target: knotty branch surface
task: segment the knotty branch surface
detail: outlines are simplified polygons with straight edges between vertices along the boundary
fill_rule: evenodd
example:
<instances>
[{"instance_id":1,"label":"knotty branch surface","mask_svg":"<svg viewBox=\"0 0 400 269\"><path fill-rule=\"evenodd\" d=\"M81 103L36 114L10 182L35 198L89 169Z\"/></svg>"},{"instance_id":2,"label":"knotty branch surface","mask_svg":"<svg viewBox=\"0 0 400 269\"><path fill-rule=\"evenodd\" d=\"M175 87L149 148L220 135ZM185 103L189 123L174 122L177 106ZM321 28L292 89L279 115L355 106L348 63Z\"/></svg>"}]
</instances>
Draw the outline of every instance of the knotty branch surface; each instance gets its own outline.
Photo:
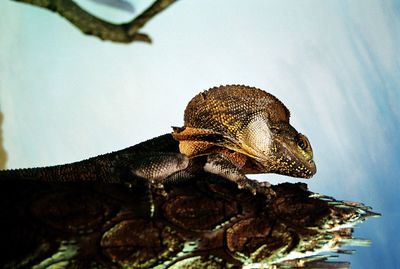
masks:
<instances>
[{"instance_id":1,"label":"knotty branch surface","mask_svg":"<svg viewBox=\"0 0 400 269\"><path fill-rule=\"evenodd\" d=\"M174 3L177 0L157 0L146 10L131 21L126 23L116 24L111 23L98 18L84 10L72 0L12 0L14 1L26 3L48 9L57 13L69 21L84 33L84 34L96 36L103 40L107 40L122 43L130 43L134 41L141 41L149 43L151 42L151 38L146 34L139 31L148 21Z\"/></svg>"}]
</instances>

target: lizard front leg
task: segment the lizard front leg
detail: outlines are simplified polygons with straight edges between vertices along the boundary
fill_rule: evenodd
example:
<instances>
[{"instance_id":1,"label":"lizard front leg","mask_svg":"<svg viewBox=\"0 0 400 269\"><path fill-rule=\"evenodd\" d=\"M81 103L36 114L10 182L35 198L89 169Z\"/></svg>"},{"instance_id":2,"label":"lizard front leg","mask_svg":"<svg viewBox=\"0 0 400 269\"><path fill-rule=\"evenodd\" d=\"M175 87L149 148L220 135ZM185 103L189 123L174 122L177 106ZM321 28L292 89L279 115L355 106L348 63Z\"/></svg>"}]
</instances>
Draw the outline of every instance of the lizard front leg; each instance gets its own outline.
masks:
<instances>
[{"instance_id":1,"label":"lizard front leg","mask_svg":"<svg viewBox=\"0 0 400 269\"><path fill-rule=\"evenodd\" d=\"M204 171L211 173L216 174L236 183L239 189L245 189L249 191L254 195L261 193L269 197L273 195L273 191L269 188L268 188L270 184L267 182L259 182L255 180L249 179L244 173L241 168L228 159L225 155L221 154L211 154L207 157L207 161L204 167Z\"/></svg>"}]
</instances>

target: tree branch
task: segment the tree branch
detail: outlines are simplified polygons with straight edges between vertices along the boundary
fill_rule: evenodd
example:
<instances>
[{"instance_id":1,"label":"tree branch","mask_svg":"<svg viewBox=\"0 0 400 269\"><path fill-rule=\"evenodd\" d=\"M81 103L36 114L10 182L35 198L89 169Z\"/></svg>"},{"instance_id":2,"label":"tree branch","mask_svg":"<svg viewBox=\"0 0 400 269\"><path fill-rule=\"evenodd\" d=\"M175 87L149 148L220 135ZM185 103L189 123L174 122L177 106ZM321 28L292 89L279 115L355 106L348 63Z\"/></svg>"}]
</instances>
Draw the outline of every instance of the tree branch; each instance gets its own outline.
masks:
<instances>
[{"instance_id":1,"label":"tree branch","mask_svg":"<svg viewBox=\"0 0 400 269\"><path fill-rule=\"evenodd\" d=\"M141 41L151 43L151 39L147 34L139 32L139 31L148 21L174 3L177 0L157 0L147 9L141 14L129 22L120 24L114 24L98 18L87 12L74 2L71 0L12 0L14 1L26 3L48 9L57 13L69 21L84 33L84 34L96 36L103 40L108 40L123 43L130 43L134 41Z\"/></svg>"}]
</instances>

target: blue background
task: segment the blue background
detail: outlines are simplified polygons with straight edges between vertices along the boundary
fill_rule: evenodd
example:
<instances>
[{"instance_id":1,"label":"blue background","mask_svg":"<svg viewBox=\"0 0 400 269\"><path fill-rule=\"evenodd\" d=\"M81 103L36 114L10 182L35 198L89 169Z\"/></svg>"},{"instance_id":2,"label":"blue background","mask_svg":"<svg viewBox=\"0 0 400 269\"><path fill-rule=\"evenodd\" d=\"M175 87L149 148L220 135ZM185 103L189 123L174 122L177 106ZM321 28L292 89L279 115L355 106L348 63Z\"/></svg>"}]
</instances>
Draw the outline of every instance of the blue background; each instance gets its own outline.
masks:
<instances>
[{"instance_id":1,"label":"blue background","mask_svg":"<svg viewBox=\"0 0 400 269\"><path fill-rule=\"evenodd\" d=\"M11 1L0 1L0 110L3 114L3 146L7 153L7 168L41 166L70 162L129 146L171 130L170 126L182 125L183 111L189 99L200 91L217 85L233 83L251 85L267 90L283 101L292 113L291 122L301 132L308 136L314 149L318 172L309 182L311 190L346 200L361 201L384 215L380 218L371 219L356 228L356 236L372 240L372 247L357 249L355 255L342 257L352 263L352 268L400 268L399 198L400 156L400 1L366 0L342 1L338 0L266 1L248 1L186 0L179 1L149 23L143 30L153 36L154 44L135 43L126 45L102 42L96 38L84 36L63 18L46 10ZM102 17L117 22L127 21L146 7L147 1L134 1L135 13L99 6L87 0L79 0L81 5ZM272 182L297 180L273 175L262 175L255 178Z\"/></svg>"}]
</instances>

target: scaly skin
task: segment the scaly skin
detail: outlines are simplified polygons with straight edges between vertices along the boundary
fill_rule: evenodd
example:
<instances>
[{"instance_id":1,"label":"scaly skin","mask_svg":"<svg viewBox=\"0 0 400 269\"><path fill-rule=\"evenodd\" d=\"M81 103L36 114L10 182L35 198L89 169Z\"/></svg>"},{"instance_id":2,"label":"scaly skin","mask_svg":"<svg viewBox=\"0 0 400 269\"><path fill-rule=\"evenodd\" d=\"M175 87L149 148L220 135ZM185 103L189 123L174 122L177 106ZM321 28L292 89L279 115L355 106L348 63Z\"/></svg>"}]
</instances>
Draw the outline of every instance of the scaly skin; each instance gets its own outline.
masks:
<instances>
[{"instance_id":1,"label":"scaly skin","mask_svg":"<svg viewBox=\"0 0 400 269\"><path fill-rule=\"evenodd\" d=\"M213 88L199 94L190 101L185 111L184 122L184 127L174 129L173 137L180 142L180 152L189 157L199 156L205 154L209 155L209 161L204 167L206 171L218 174L237 182L240 187L251 189L248 185L244 175L248 173L276 173L294 177L309 178L316 173L316 167L313 158L312 148L307 138L295 130L289 123L290 112L275 96L256 88L239 85L228 85Z\"/></svg>"},{"instance_id":2,"label":"scaly skin","mask_svg":"<svg viewBox=\"0 0 400 269\"><path fill-rule=\"evenodd\" d=\"M174 182L182 178L187 179L191 173L201 170L219 175L237 183L239 187L247 189L254 194L266 190L246 177L246 173L276 173L295 177L308 178L315 174L316 169L310 144L305 136L297 132L289 123L290 112L277 98L259 89L238 85L228 85L210 89L195 96L189 103L185 111L183 128L174 128L173 136L167 134L126 149L74 163L50 167L0 171L0 178L27 178L37 180L55 182L90 181L131 184L141 180L146 180L157 186L161 185L165 182ZM178 143L172 137L179 142L179 150Z\"/></svg>"},{"instance_id":3,"label":"scaly skin","mask_svg":"<svg viewBox=\"0 0 400 269\"><path fill-rule=\"evenodd\" d=\"M91 158L86 160L68 164L45 167L21 169L9 170L0 171L0 180L20 178L36 180L48 182L93 182L116 183L126 183L130 184L142 179L157 180L161 180L175 172L186 168L189 160L178 151L178 143L174 140L170 134L166 134L125 149Z\"/></svg>"}]
</instances>

